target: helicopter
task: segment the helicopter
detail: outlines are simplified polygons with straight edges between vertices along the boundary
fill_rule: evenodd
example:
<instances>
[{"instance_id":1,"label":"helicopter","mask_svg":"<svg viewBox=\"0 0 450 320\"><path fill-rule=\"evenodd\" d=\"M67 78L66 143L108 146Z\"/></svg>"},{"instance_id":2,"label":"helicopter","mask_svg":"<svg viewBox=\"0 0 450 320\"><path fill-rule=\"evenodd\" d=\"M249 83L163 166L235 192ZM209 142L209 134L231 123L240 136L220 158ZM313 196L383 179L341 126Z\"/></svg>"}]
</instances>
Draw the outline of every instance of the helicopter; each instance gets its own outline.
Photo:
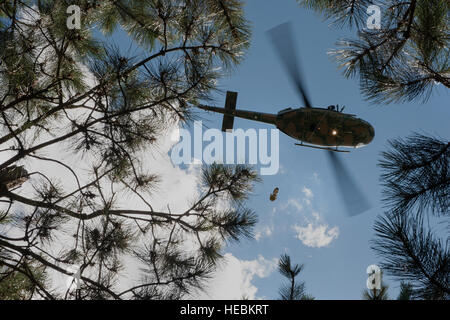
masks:
<instances>
[{"instance_id":1,"label":"helicopter","mask_svg":"<svg viewBox=\"0 0 450 320\"><path fill-rule=\"evenodd\" d=\"M275 114L264 113L244 110L236 110L237 92L227 91L225 103L225 108L203 105L198 105L200 109L224 114L222 128L224 132L233 128L234 117L242 118L274 125L282 132L299 141L298 146L320 149L337 152L349 152L338 147L360 148L368 144L373 140L375 133L373 126L368 122L352 114L342 113L345 107L339 108L339 105L331 105L325 108L313 107L307 94L301 79L299 66L297 62L290 23L285 23L268 31L269 36L287 72L294 84L305 106L296 109L288 108L282 110Z\"/></svg>"},{"instance_id":2,"label":"helicopter","mask_svg":"<svg viewBox=\"0 0 450 320\"><path fill-rule=\"evenodd\" d=\"M237 94L236 92L227 91L225 108L220 108L212 106L201 105L197 107L206 110L224 114L222 126L222 131L226 132L233 128L234 117L238 117L274 125L281 131L291 137L301 141L295 145L306 147L321 149L336 152L350 152L347 150L338 149L338 147L352 147L357 148L362 147L368 144L373 140L374 134L374 129L368 122L355 117L355 115L342 113L343 108L339 110L339 106L330 106L327 108L314 108L309 105L296 109L288 108L280 111L276 114L265 113L235 109Z\"/></svg>"},{"instance_id":3,"label":"helicopter","mask_svg":"<svg viewBox=\"0 0 450 320\"><path fill-rule=\"evenodd\" d=\"M280 60L295 88L304 106L295 109L291 108L284 109L275 114L265 113L236 109L237 92L226 91L225 108L203 105L197 105L201 109L223 114L222 131L226 132L233 129L234 118L237 117L275 125L279 130L300 142L294 144L299 146L326 150L342 198L347 210L348 215L352 216L362 213L370 208L370 204L354 180L341 159L335 152L350 152L339 147L356 148L366 146L373 140L375 133L373 126L368 122L357 117L353 114L343 113L344 107L339 109L339 105L331 105L325 108L315 107L311 103L302 80L300 69L294 44L294 40L291 23L286 22L268 31L267 34Z\"/></svg>"}]
</instances>

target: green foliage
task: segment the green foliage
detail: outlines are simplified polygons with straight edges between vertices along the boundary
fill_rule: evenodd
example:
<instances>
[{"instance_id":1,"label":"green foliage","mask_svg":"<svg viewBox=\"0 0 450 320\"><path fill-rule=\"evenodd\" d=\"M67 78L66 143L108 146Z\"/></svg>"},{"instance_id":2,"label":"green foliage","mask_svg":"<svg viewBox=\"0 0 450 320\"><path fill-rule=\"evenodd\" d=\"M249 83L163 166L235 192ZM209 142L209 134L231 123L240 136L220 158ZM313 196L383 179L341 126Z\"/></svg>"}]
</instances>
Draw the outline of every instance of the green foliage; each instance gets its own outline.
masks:
<instances>
[{"instance_id":1,"label":"green foliage","mask_svg":"<svg viewBox=\"0 0 450 320\"><path fill-rule=\"evenodd\" d=\"M448 246L448 240L442 239L439 231L430 227L430 214L446 224L448 218L449 198L448 192L450 185L448 158L449 160L449 143L435 138L422 135L414 134L405 140L397 139L390 142L391 149L382 153L383 159L379 162L383 170L382 178L384 198L388 210L385 215L378 218L374 227L376 238L372 242L372 249L384 259L380 266L385 271L392 276L402 281L407 282L409 287L402 288L410 298L419 299L448 299L450 293L449 280L450 253Z\"/></svg>"},{"instance_id":2,"label":"green foliage","mask_svg":"<svg viewBox=\"0 0 450 320\"><path fill-rule=\"evenodd\" d=\"M410 283L404 282L402 281L400 284L400 292L397 298L397 300L412 300L413 294L413 288L411 284Z\"/></svg>"},{"instance_id":3,"label":"green foliage","mask_svg":"<svg viewBox=\"0 0 450 320\"><path fill-rule=\"evenodd\" d=\"M366 18L365 12L368 6L374 4L374 1L370 0L352 0L354 1L344 0L297 0L301 6L311 9L323 14L326 20L332 20L333 25L337 27L341 27L348 24L350 26L355 26L358 28L365 26Z\"/></svg>"},{"instance_id":4,"label":"green foliage","mask_svg":"<svg viewBox=\"0 0 450 320\"><path fill-rule=\"evenodd\" d=\"M314 297L306 293L305 283L296 281L296 278L304 268L304 265L297 265L299 264L292 265L291 262L290 256L286 254L282 254L280 258L278 265L278 270L288 281L280 288L279 292L281 300L314 300Z\"/></svg>"},{"instance_id":5,"label":"green foliage","mask_svg":"<svg viewBox=\"0 0 450 320\"><path fill-rule=\"evenodd\" d=\"M17 290L15 298L26 298L21 287L27 280L33 287L32 298L117 299L181 298L202 288L222 256L221 250L225 241L237 241L242 237L251 237L256 215L243 205L259 178L251 167L214 165L203 169L197 197L182 211L158 210L152 206L158 194L158 182L165 178L145 167L144 157L158 151L158 144L167 129L193 118L192 109L202 100L209 101L219 78L228 74L242 61L250 42L250 28L243 12L243 2L234 0L142 0L7 1L0 1L0 143L2 147L1 172L9 172L21 165L26 168L22 183L12 188L0 180L0 194L6 205L0 215L0 223L5 226L0 232L0 267L11 268L9 276L0 279L0 285ZM52 283L41 284L15 260L33 258L47 268L66 277L72 274L66 269L73 264L80 265L82 285L76 292L48 290ZM124 290L121 283L127 270L126 261L139 261L141 270L140 279ZM80 6L80 29L67 29L68 5ZM116 47L109 36L119 34L130 39L131 46L127 49ZM71 157L81 162L79 167L68 162ZM141 203L127 201L130 194ZM51 165L54 170L44 171L45 164Z\"/></svg>"},{"instance_id":6,"label":"green foliage","mask_svg":"<svg viewBox=\"0 0 450 320\"><path fill-rule=\"evenodd\" d=\"M47 280L47 276L43 268L34 266L31 264L22 264L20 267L16 265L15 269L21 271L16 271L12 268L6 267L2 267L0 262L0 300L27 300L32 298L38 286L44 287Z\"/></svg>"},{"instance_id":7,"label":"green foliage","mask_svg":"<svg viewBox=\"0 0 450 320\"><path fill-rule=\"evenodd\" d=\"M389 300L389 298L387 292L388 286L382 285L380 289L374 289L370 290L368 289L364 290L362 295L364 300Z\"/></svg>"},{"instance_id":8,"label":"green foliage","mask_svg":"<svg viewBox=\"0 0 450 320\"><path fill-rule=\"evenodd\" d=\"M448 191L450 187L450 173L449 169L450 149L450 142L446 142L433 137L415 133L404 139L396 139L389 141L389 150L382 152L382 158L379 164L383 171L381 178L385 203L394 211L400 213L410 211L414 211L420 214L428 210L432 213L439 216L444 216L449 214L450 202L450 195Z\"/></svg>"},{"instance_id":9,"label":"green foliage","mask_svg":"<svg viewBox=\"0 0 450 320\"><path fill-rule=\"evenodd\" d=\"M233 200L239 202L246 199L248 193L252 191L252 182L260 180L256 172L247 166L243 165L238 165L234 166L224 165L214 163L203 171L203 185L214 190L226 191L229 197Z\"/></svg>"},{"instance_id":10,"label":"green foliage","mask_svg":"<svg viewBox=\"0 0 450 320\"><path fill-rule=\"evenodd\" d=\"M450 89L450 58L449 39L450 21L449 17L450 3L445 0L415 0L411 1L391 0L378 1L356 0L333 1L329 0L305 0L299 2L305 6L323 14L326 19L331 19L340 27L345 24L357 26L358 32L358 39L342 39L338 44L339 48L331 52L340 65L347 77L359 75L361 89L366 98L375 103L385 103L411 101L421 98L424 103L431 94L433 87L439 83ZM373 3L381 8L381 29L369 30L365 23L368 16L366 12L368 6Z\"/></svg>"},{"instance_id":11,"label":"green foliage","mask_svg":"<svg viewBox=\"0 0 450 320\"><path fill-rule=\"evenodd\" d=\"M407 281L413 284L415 290L414 297L426 299L432 296L437 292L441 292L441 297L448 296L450 291L449 286L449 265L450 253L446 244L430 230L428 230L424 224L423 218L415 217L405 214L390 213L378 219L375 224L376 239L372 243L373 250L385 259L380 266L386 272L400 280Z\"/></svg>"}]
</instances>

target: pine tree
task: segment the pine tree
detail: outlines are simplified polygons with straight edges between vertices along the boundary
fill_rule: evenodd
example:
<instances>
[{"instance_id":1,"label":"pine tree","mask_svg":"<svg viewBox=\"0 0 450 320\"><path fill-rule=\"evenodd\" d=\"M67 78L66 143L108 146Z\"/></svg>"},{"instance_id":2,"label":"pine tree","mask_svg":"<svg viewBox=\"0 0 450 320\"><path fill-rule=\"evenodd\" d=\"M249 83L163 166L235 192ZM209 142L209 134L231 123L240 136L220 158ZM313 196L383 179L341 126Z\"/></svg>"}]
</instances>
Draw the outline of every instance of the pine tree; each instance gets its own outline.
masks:
<instances>
[{"instance_id":1,"label":"pine tree","mask_svg":"<svg viewBox=\"0 0 450 320\"><path fill-rule=\"evenodd\" d=\"M313 300L314 297L306 293L305 284L302 280L302 282L296 281L296 278L304 268L304 264L300 265L296 264L291 266L291 260L289 255L284 254L279 258L278 269L280 274L284 276L288 281L280 288L279 293L281 300Z\"/></svg>"},{"instance_id":2,"label":"pine tree","mask_svg":"<svg viewBox=\"0 0 450 320\"><path fill-rule=\"evenodd\" d=\"M379 266L388 274L402 281L409 283L411 291L410 296L416 299L448 299L450 295L450 252L448 246L448 240L442 239L442 232L430 227L430 218L448 224L450 198L450 172L449 168L450 150L450 142L418 134L414 134L405 140L397 139L390 142L391 149L382 153L383 159L379 162L383 172L381 180L384 187L384 199L388 211L377 219L374 228L376 237L372 242L372 249L385 260Z\"/></svg>"},{"instance_id":3,"label":"pine tree","mask_svg":"<svg viewBox=\"0 0 450 320\"><path fill-rule=\"evenodd\" d=\"M380 289L368 289L364 290L362 295L364 300L389 300L388 293L387 295L388 286L384 285L382 285Z\"/></svg>"},{"instance_id":4,"label":"pine tree","mask_svg":"<svg viewBox=\"0 0 450 320\"><path fill-rule=\"evenodd\" d=\"M399 138L388 141L389 149L381 153L382 159L378 162L383 171L381 177L383 189L383 200L390 209L396 213L415 212L420 215L426 211L439 217L446 216L450 213L450 196L449 192L450 182L449 162L450 156L450 142L423 134L413 133L405 139Z\"/></svg>"},{"instance_id":5,"label":"pine tree","mask_svg":"<svg viewBox=\"0 0 450 320\"><path fill-rule=\"evenodd\" d=\"M402 281L400 284L400 292L397 298L397 300L411 300L413 295L413 291L412 286L410 283L404 282Z\"/></svg>"},{"instance_id":6,"label":"pine tree","mask_svg":"<svg viewBox=\"0 0 450 320\"><path fill-rule=\"evenodd\" d=\"M43 267L35 267L35 263L23 262L20 264L8 266L7 262L3 260L3 264L0 268L0 300L27 300L32 298L36 290L39 290L46 294L50 294L46 290L48 276Z\"/></svg>"},{"instance_id":7,"label":"pine tree","mask_svg":"<svg viewBox=\"0 0 450 320\"><path fill-rule=\"evenodd\" d=\"M338 42L339 48L331 52L344 70L345 77L359 76L361 90L368 100L378 103L402 102L420 99L425 102L432 93L432 88L440 84L450 89L450 51L448 34L450 30L450 2L446 0L414 0L410 1L396 0L373 1L369 0L298 0L301 5L314 10L322 14L335 25L339 27L346 25L357 28L357 39L344 39ZM367 27L368 16L367 11L370 5L377 5L381 13L380 29Z\"/></svg>"},{"instance_id":8,"label":"pine tree","mask_svg":"<svg viewBox=\"0 0 450 320\"><path fill-rule=\"evenodd\" d=\"M0 1L0 173L9 173L23 167L20 175L0 180L1 222L7 226L0 230L0 266L7 268L10 275L6 277L26 277L33 285L32 298L123 299L177 299L202 288L221 257L221 247L224 242L250 236L257 216L242 205L258 177L250 167L215 165L203 168L198 197L184 210L176 212L154 208L149 197L158 194L158 181L165 178L143 169L142 155L158 151L156 147L165 129L177 123L187 123L194 117L193 108L199 101L209 100L219 78L230 72L241 62L249 44L250 30L243 13L241 0L153 0L139 1L117 0L38 0ZM70 266L79 265L81 285L75 292L45 287L24 269L29 258L43 272L71 276ZM122 275L127 274L127 261L138 261L142 281L124 289ZM110 36L118 33L127 36L133 45L129 51L113 45ZM140 199L147 210L136 209L134 203L120 204L130 194ZM81 169L67 164L68 155L81 160L86 167ZM49 164L55 169L46 174L39 167ZM61 154L48 154L48 150L56 146ZM79 7L80 16L78 29L76 11ZM224 201L230 205L224 209Z\"/></svg>"}]
</instances>

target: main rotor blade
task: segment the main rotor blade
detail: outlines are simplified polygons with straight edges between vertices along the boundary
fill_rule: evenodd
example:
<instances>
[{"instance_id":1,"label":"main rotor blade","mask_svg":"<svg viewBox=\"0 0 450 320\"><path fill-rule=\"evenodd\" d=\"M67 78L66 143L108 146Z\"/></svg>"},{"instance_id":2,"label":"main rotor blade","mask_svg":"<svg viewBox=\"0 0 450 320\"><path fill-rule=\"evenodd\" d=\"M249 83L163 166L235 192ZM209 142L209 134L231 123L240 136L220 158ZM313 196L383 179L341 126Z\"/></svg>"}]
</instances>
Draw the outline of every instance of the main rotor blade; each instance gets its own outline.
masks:
<instances>
[{"instance_id":1,"label":"main rotor blade","mask_svg":"<svg viewBox=\"0 0 450 320\"><path fill-rule=\"evenodd\" d=\"M301 75L300 64L296 50L294 38L292 32L292 27L290 22L281 24L267 31L267 34L285 69L294 84L296 89L303 101L306 107L310 108L312 107L304 86Z\"/></svg>"},{"instance_id":2,"label":"main rotor blade","mask_svg":"<svg viewBox=\"0 0 450 320\"><path fill-rule=\"evenodd\" d=\"M361 190L342 161L342 159L335 152L329 151L328 154L328 158L331 164L336 181L344 203L347 209L348 215L352 216L357 215L366 211L370 208L370 203Z\"/></svg>"}]
</instances>

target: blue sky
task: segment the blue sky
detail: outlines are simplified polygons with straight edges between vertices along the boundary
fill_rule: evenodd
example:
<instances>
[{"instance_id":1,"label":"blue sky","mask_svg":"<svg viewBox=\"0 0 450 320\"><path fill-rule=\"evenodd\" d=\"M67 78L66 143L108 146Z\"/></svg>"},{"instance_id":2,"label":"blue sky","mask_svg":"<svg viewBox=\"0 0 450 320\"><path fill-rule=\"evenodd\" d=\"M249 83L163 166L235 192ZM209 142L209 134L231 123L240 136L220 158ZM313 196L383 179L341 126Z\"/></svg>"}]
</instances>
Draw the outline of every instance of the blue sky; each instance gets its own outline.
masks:
<instances>
[{"instance_id":1,"label":"blue sky","mask_svg":"<svg viewBox=\"0 0 450 320\"><path fill-rule=\"evenodd\" d=\"M354 30L334 29L318 15L298 6L295 1L249 0L245 5L246 16L251 21L253 33L250 49L245 60L231 76L219 82L221 90L238 91L237 108L272 113L288 107L296 108L302 106L265 35L267 30L283 22L292 21L308 91L313 105L324 107L331 104L346 105L346 111L370 122L375 127L375 140L369 145L342 156L360 186L369 198L372 206L370 210L356 217L347 217L325 155L319 150L296 147L292 138L280 133L280 164L282 168L277 175L263 177L263 181L256 186L254 193L246 204L258 214L259 221L255 231L260 233L260 240L245 240L238 244L230 244L226 250L239 259L256 260L260 254L267 259L277 258L284 252L290 253L293 262L304 263L305 267L300 277L306 284L307 292L319 299L360 299L362 290L366 287L366 268L381 261L371 250L369 241L373 238L373 225L376 217L383 212L377 162L389 139L406 136L415 131L437 135L448 139L450 131L448 123L450 113L448 89L438 86L426 105L420 102L384 105L369 104L360 93L357 79L346 79L327 54L339 38L356 36ZM326 233L338 229L338 235L327 246L313 247L306 245L296 237L294 226L305 228L311 223L313 228L326 226ZM254 277L252 283L258 288L257 297L271 299L278 298L278 289L283 279L277 272L272 272L268 277L260 278ZM220 128L222 119L219 114L200 113L208 127ZM236 118L233 128L271 128L264 124ZM398 292L399 283L385 276L384 280L389 286L390 297L395 298ZM269 195L276 186L280 189L277 200L273 202L269 201ZM216 95L216 105L223 106L224 96Z\"/></svg>"}]
</instances>

